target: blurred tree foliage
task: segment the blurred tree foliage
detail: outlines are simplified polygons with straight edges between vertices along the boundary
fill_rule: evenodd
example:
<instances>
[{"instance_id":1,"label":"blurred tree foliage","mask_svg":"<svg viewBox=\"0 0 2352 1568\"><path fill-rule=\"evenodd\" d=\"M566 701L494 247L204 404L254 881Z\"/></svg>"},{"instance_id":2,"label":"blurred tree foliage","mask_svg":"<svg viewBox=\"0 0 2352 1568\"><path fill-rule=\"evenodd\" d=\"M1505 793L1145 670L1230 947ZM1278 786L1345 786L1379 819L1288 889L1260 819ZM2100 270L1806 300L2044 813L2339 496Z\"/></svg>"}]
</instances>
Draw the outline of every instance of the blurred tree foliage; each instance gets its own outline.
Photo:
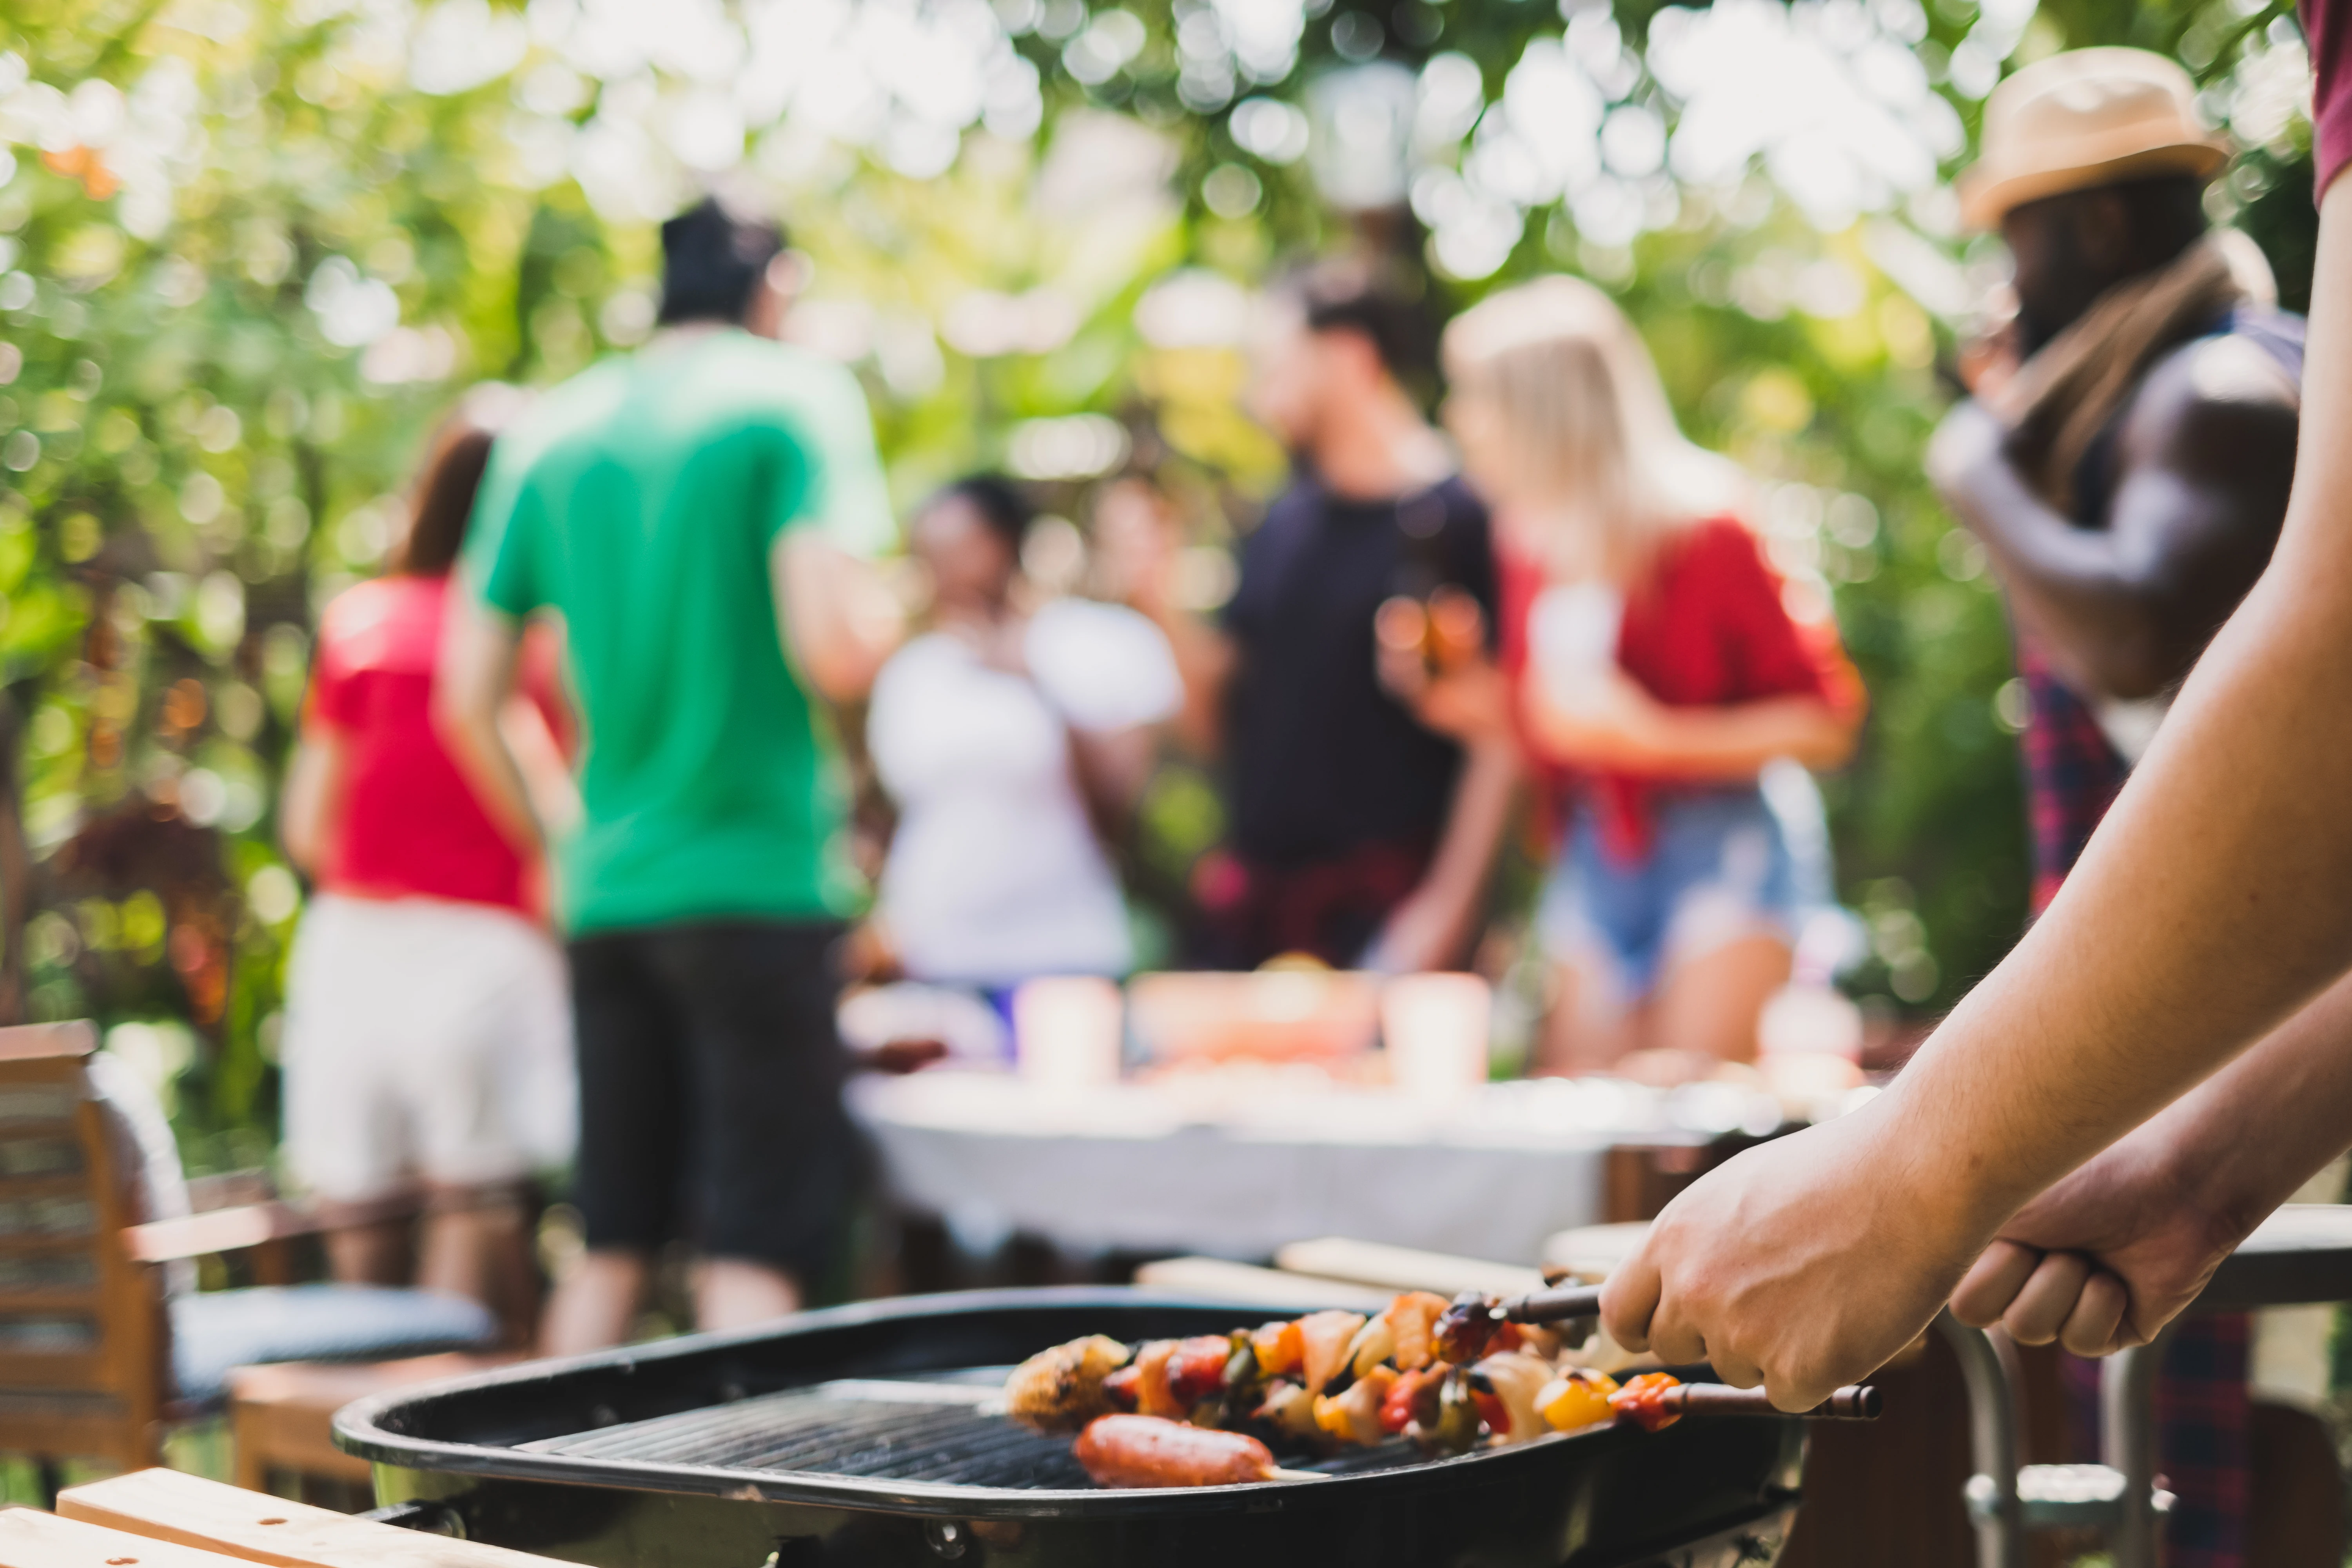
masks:
<instances>
[{"instance_id":1,"label":"blurred tree foliage","mask_svg":"<svg viewBox=\"0 0 2352 1568\"><path fill-rule=\"evenodd\" d=\"M1080 515L1087 488L1112 415L1215 546L1243 527L1281 473L1281 456L1235 409L1244 370L1231 335L1192 328L1287 256L1373 242L1418 256L1412 220L1337 217L1266 101L1297 101L1327 66L1463 55L1490 101L1533 42L1606 14L1526 0L1308 4L1281 68L1201 65L1200 32L1234 34L1240 9L1173 0L1087 11L1078 0L997 0L986 125L945 144L850 140L679 94L691 72L638 56L591 73L548 41L614 8L538 0L524 13L475 0L16 0L0 26L0 879L11 883L0 1009L38 1018L95 1013L167 1083L197 1163L247 1163L267 1152L280 974L301 891L272 846L274 791L298 720L316 607L383 557L424 430L459 384L486 375L542 384L643 338L652 320L653 219L702 172L728 166L780 194L819 270L802 333L866 375L901 502L970 464L1012 460ZM1484 278L1433 278L1442 307L1545 268L1573 268L1613 289L1649 336L1693 435L1736 455L1759 477L1771 551L1804 591L1830 594L1875 700L1863 759L1826 784L1846 894L1872 937L1852 984L1916 1008L1944 1005L1997 958L2021 925L2026 883L2004 624L1979 551L1949 529L1917 474L1956 329L1860 223L1824 233L1756 171L1741 181L1685 189L1630 243L1586 236L1562 204L1539 205ZM2258 57L2293 77L2292 19L2249 0L2050 0L1990 60L2110 40L2173 50L2223 96ZM2305 130L2288 113L2221 186L2301 298L2312 243ZM1980 21L1975 0L1874 0L1971 130L1978 100L1949 82ZM1153 802L1158 866L1173 879L1218 826L1208 792L1179 776ZM1988 265L1988 247L1948 237L1917 199L1906 234L1948 268ZM1639 54L1657 5L1624 0L1614 17L1635 62L1625 101L1657 99ZM631 136L664 125L671 151Z\"/></svg>"}]
</instances>

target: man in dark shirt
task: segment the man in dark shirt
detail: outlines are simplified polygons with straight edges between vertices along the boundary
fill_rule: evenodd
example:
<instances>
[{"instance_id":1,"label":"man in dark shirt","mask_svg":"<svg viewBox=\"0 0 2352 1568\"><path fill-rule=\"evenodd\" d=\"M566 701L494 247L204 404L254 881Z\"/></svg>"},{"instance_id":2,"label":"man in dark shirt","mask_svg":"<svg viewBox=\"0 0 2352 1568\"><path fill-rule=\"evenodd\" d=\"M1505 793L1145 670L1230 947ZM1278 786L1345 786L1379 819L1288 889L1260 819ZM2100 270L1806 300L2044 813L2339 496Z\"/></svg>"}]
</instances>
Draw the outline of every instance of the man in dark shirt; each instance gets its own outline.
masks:
<instances>
[{"instance_id":1,"label":"man in dark shirt","mask_svg":"<svg viewBox=\"0 0 2352 1568\"><path fill-rule=\"evenodd\" d=\"M1294 951L1335 964L1407 972L1463 963L1516 778L1507 746L1466 750L1423 725L1381 684L1374 622L1384 601L1451 588L1470 595L1492 622L1495 578L1486 510L1454 474L1452 456L1406 388L1433 367L1433 332L1414 303L1350 271L1311 274L1284 294L1260 343L1252 407L1293 452L1297 477L1242 548L1238 585L1217 633L1197 624L1168 626L1190 684L1213 700L1195 706L1218 714L1227 781L1230 847L1195 881L1210 930L1202 957L1241 968Z\"/></svg>"}]
</instances>

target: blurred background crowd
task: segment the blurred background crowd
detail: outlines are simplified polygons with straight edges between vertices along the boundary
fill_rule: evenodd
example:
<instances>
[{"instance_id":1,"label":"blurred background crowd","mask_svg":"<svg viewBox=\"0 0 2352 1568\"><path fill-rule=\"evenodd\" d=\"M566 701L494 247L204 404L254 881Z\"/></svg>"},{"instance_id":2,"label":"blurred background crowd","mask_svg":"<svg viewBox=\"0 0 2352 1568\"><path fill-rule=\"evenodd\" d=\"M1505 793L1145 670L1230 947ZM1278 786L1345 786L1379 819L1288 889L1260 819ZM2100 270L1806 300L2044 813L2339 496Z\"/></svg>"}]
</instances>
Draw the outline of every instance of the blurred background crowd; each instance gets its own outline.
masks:
<instances>
[{"instance_id":1,"label":"blurred background crowd","mask_svg":"<svg viewBox=\"0 0 2352 1568\"><path fill-rule=\"evenodd\" d=\"M2087 43L2134 42L2179 56L2242 152L2208 198L2267 247L2287 306L2299 303L2310 241L2303 48L2285 8L2245 4L1645 7L1181 5L1164 11L1032 5L697 6L666 21L625 5L243 5L19 7L0 62L0 352L9 822L5 952L6 1003L21 1017L99 1016L167 1098L195 1169L253 1165L274 1140L285 950L304 889L278 844L282 786L321 606L398 548L425 434L471 381L549 384L650 332L658 298L655 225L718 174L765 192L814 265L793 335L861 378L900 510L970 470L1002 469L1041 515L1022 552L1028 574L1066 592L1117 570L1117 479L1136 477L1178 542L1167 583L1187 614L1212 614L1233 589L1234 555L1286 476L1282 445L1243 407L1250 295L1297 256L1371 244L1426 264L1433 315L1517 279L1567 268L1596 279L1638 322L1689 434L1753 476L1758 529L1777 571L1829 602L1874 703L1852 767L1823 779L1841 900L1862 920L1840 982L1879 1018L1937 1010L2004 948L2024 916L2029 879L2012 742L2026 707L1981 550L1933 501L1919 455L1950 390L1938 373L2000 261L1988 237L1962 237L1948 184L2002 65ZM1211 773L1175 750L1142 781L1124 855L1138 966L1180 958L1202 867L1232 829ZM1487 967L1502 973L1532 907L1533 869L1507 874Z\"/></svg>"}]
</instances>

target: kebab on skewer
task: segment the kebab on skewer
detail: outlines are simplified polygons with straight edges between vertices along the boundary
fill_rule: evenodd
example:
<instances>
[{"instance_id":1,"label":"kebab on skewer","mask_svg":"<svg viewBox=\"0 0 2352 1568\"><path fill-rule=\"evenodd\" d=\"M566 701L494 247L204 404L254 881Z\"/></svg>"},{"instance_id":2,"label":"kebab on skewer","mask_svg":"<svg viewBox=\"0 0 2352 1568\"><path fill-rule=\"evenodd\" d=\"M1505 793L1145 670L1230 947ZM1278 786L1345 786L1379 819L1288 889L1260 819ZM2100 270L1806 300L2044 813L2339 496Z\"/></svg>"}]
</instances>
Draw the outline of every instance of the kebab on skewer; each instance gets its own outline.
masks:
<instances>
[{"instance_id":1,"label":"kebab on skewer","mask_svg":"<svg viewBox=\"0 0 2352 1568\"><path fill-rule=\"evenodd\" d=\"M1076 1452L1091 1475L1107 1486L1223 1484L1192 1478L1214 1471L1249 1479L1273 1462L1270 1443L1315 1452L1378 1445L1402 1436L1433 1456L1465 1453L1481 1442L1506 1446L1557 1432L1623 1420L1654 1432L1689 1412L1769 1412L1759 1393L1684 1384L1667 1373L1645 1373L1626 1382L1559 1362L1559 1340L1542 1321L1588 1314L1592 1292L1555 1290L1502 1301L1470 1291L1450 1303L1429 1292L1404 1292L1378 1316L1332 1310L1234 1332L1125 1345L1099 1335L1050 1349L1017 1368L1006 1385L1007 1413L1044 1431L1084 1431ZM1820 1414L1850 1416L1875 1415L1875 1391L1846 1390ZM1176 1434L1209 1430L1244 1438L1251 1447L1208 1445Z\"/></svg>"}]
</instances>

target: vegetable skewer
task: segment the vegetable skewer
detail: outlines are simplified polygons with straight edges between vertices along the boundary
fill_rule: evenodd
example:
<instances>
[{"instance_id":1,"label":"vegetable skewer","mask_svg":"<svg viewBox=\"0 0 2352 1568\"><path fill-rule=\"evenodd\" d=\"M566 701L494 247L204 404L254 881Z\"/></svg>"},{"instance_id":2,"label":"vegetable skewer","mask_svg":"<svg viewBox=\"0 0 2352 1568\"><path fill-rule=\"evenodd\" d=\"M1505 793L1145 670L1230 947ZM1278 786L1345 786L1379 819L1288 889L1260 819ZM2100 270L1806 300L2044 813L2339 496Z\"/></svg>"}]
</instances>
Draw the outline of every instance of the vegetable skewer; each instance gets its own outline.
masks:
<instances>
[{"instance_id":1,"label":"vegetable skewer","mask_svg":"<svg viewBox=\"0 0 2352 1568\"><path fill-rule=\"evenodd\" d=\"M1465 1454L1483 1441L1508 1446L1553 1433L1618 1422L1654 1432L1687 1415L1778 1415L1761 1392L1683 1383L1665 1372L1643 1373L1625 1383L1559 1361L1559 1338L1541 1324L1590 1300L1557 1289L1504 1301L1468 1291L1451 1303L1428 1292L1404 1292L1378 1315L1332 1310L1231 1332L1127 1345L1097 1335L1049 1349L1015 1369L1006 1384L1006 1413L1042 1431L1081 1431L1081 1460L1103 1485L1204 1485L1262 1478L1276 1448L1322 1452L1382 1444L1401 1435L1431 1454ZM1826 1418L1872 1419L1879 1408L1875 1389L1844 1389L1812 1415Z\"/></svg>"}]
</instances>

